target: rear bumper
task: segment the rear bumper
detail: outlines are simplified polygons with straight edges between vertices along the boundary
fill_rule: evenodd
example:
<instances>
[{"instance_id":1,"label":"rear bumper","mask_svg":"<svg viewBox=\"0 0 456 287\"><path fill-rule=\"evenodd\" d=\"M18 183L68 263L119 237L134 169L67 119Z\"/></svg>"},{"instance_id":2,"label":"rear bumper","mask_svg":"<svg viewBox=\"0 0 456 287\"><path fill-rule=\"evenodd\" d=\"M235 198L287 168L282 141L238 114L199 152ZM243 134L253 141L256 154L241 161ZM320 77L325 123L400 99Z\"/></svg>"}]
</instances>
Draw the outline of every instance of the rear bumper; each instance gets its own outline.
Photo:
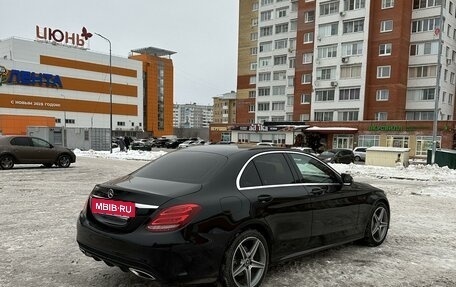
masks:
<instances>
[{"instance_id":1,"label":"rear bumper","mask_svg":"<svg viewBox=\"0 0 456 287\"><path fill-rule=\"evenodd\" d=\"M197 283L208 283L217 280L220 265L223 258L224 250L219 246L226 246L221 242L217 242L212 238L196 238L192 241L184 240L181 232L164 233L160 234L150 232L141 227L134 232L125 234L104 232L92 225L85 217L80 216L77 223L77 241L82 252L96 260L102 260L110 266L119 266L124 272L133 269L151 275L154 279L164 282ZM219 240L225 240L226 236L222 236Z\"/></svg>"}]
</instances>

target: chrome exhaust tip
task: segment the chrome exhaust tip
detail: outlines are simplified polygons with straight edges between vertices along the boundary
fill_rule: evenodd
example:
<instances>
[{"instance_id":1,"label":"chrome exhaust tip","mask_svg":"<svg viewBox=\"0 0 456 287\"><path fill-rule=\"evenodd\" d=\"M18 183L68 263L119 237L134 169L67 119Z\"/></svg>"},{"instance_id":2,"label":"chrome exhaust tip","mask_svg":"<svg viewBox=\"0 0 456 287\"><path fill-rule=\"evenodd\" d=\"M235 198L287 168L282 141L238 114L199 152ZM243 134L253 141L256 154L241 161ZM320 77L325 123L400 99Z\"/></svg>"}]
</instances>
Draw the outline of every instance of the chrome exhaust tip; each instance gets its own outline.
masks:
<instances>
[{"instance_id":1,"label":"chrome exhaust tip","mask_svg":"<svg viewBox=\"0 0 456 287\"><path fill-rule=\"evenodd\" d=\"M156 278L152 275L146 272L133 268L129 268L129 271L133 273L135 275L143 279L151 280L155 280Z\"/></svg>"}]
</instances>

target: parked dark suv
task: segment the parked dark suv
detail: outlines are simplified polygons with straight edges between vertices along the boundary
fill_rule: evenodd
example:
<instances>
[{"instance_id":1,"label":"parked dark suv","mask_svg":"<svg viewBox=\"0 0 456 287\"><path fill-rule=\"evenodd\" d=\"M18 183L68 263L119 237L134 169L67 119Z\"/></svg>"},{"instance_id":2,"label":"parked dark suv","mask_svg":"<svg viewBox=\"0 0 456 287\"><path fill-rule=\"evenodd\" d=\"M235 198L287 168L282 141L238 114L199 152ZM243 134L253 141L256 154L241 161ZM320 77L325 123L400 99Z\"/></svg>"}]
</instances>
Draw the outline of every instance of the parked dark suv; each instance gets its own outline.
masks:
<instances>
[{"instance_id":1,"label":"parked dark suv","mask_svg":"<svg viewBox=\"0 0 456 287\"><path fill-rule=\"evenodd\" d=\"M42 139L34 137L24 136L0 136L0 169L9 169L13 168L14 164L42 164L47 167L50 167L55 164L60 167L66 168L76 161L76 156L70 149L62 147L57 147Z\"/></svg>"},{"instance_id":2,"label":"parked dark suv","mask_svg":"<svg viewBox=\"0 0 456 287\"><path fill-rule=\"evenodd\" d=\"M353 151L348 149L331 149L325 151L319 155L318 154L318 158L325 162L334 163L344 163L346 164L353 163L355 159Z\"/></svg>"}]
</instances>

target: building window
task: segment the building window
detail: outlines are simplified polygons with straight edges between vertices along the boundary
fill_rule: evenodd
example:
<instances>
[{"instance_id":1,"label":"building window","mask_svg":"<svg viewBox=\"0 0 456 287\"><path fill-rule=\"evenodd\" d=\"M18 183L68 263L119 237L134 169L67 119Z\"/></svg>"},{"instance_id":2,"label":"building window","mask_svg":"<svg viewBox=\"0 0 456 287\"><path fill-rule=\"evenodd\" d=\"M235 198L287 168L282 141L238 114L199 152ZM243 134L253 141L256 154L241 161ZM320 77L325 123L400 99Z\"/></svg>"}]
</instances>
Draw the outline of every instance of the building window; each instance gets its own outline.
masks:
<instances>
[{"instance_id":1,"label":"building window","mask_svg":"<svg viewBox=\"0 0 456 287\"><path fill-rule=\"evenodd\" d=\"M286 86L273 86L272 89L272 95L274 96L279 95L283 95L287 94L285 92L286 90Z\"/></svg>"},{"instance_id":2,"label":"building window","mask_svg":"<svg viewBox=\"0 0 456 287\"><path fill-rule=\"evenodd\" d=\"M348 66L341 66L340 71L340 77L341 79L360 78L361 76L361 65L352 65Z\"/></svg>"},{"instance_id":3,"label":"building window","mask_svg":"<svg viewBox=\"0 0 456 287\"><path fill-rule=\"evenodd\" d=\"M272 102L272 110L275 111L281 111L285 110L285 102L281 101L282 102Z\"/></svg>"},{"instance_id":4,"label":"building window","mask_svg":"<svg viewBox=\"0 0 456 287\"><path fill-rule=\"evenodd\" d=\"M68 124L75 124L75 119L65 119L65 123ZM125 126L125 123L124 124Z\"/></svg>"},{"instance_id":5,"label":"building window","mask_svg":"<svg viewBox=\"0 0 456 287\"><path fill-rule=\"evenodd\" d=\"M310 114L304 113L306 114L300 114L300 121L309 121L310 119Z\"/></svg>"},{"instance_id":6,"label":"building window","mask_svg":"<svg viewBox=\"0 0 456 287\"><path fill-rule=\"evenodd\" d=\"M89 141L89 130L84 130L84 139L85 141Z\"/></svg>"},{"instance_id":7,"label":"building window","mask_svg":"<svg viewBox=\"0 0 456 287\"><path fill-rule=\"evenodd\" d=\"M409 67L409 77L410 79L417 78L427 78L436 77L437 70L437 66L435 65L431 65L429 66L421 66Z\"/></svg>"},{"instance_id":8,"label":"building window","mask_svg":"<svg viewBox=\"0 0 456 287\"><path fill-rule=\"evenodd\" d=\"M262 42L258 45L260 53L268 52L272 51L272 41L268 41L270 42Z\"/></svg>"},{"instance_id":9,"label":"building window","mask_svg":"<svg viewBox=\"0 0 456 287\"><path fill-rule=\"evenodd\" d=\"M311 95L309 94L301 94L301 104L310 104L311 102Z\"/></svg>"},{"instance_id":10,"label":"building window","mask_svg":"<svg viewBox=\"0 0 456 287\"><path fill-rule=\"evenodd\" d=\"M309 64L313 62L313 53L304 53L303 56L303 62L301 63L305 64Z\"/></svg>"},{"instance_id":11,"label":"building window","mask_svg":"<svg viewBox=\"0 0 456 287\"><path fill-rule=\"evenodd\" d=\"M412 43L410 46L410 54L411 56L430 55L436 55L438 54L439 44L438 46L438 41L429 41L431 42L416 43Z\"/></svg>"},{"instance_id":12,"label":"building window","mask_svg":"<svg viewBox=\"0 0 456 287\"><path fill-rule=\"evenodd\" d=\"M433 101L435 98L435 88L426 88L422 89L412 89L407 91L407 100L410 101Z\"/></svg>"},{"instance_id":13,"label":"building window","mask_svg":"<svg viewBox=\"0 0 456 287\"><path fill-rule=\"evenodd\" d=\"M254 113L255 111L255 105L249 105L249 111L250 113Z\"/></svg>"},{"instance_id":14,"label":"building window","mask_svg":"<svg viewBox=\"0 0 456 287\"><path fill-rule=\"evenodd\" d=\"M289 39L279 39L281 40L276 40L274 43L274 47L277 51L279 49L283 49L287 48L288 40Z\"/></svg>"},{"instance_id":15,"label":"building window","mask_svg":"<svg viewBox=\"0 0 456 287\"><path fill-rule=\"evenodd\" d=\"M269 72L263 72L258 74L258 82L266 82L271 80L271 73Z\"/></svg>"},{"instance_id":16,"label":"building window","mask_svg":"<svg viewBox=\"0 0 456 287\"><path fill-rule=\"evenodd\" d=\"M258 89L258 96L270 96L270 87L261 87L259 88Z\"/></svg>"},{"instance_id":17,"label":"building window","mask_svg":"<svg viewBox=\"0 0 456 287\"><path fill-rule=\"evenodd\" d=\"M387 43L385 44L380 44L379 47L379 56L384 56L391 55L392 48L392 44L391 43Z\"/></svg>"},{"instance_id":18,"label":"building window","mask_svg":"<svg viewBox=\"0 0 456 287\"><path fill-rule=\"evenodd\" d=\"M393 8L394 6L394 0L382 0L382 4L381 7L382 9Z\"/></svg>"},{"instance_id":19,"label":"building window","mask_svg":"<svg viewBox=\"0 0 456 287\"><path fill-rule=\"evenodd\" d=\"M268 10L270 11L264 11L260 13L260 21L262 22L272 20L272 14L273 10Z\"/></svg>"},{"instance_id":20,"label":"building window","mask_svg":"<svg viewBox=\"0 0 456 287\"><path fill-rule=\"evenodd\" d=\"M426 1L420 0L414 0L413 3L413 9L421 9L430 7L439 6L442 4L442 0L430 0Z\"/></svg>"},{"instance_id":21,"label":"building window","mask_svg":"<svg viewBox=\"0 0 456 287\"><path fill-rule=\"evenodd\" d=\"M386 32L394 31L393 30L393 20L383 20L385 21L381 21L381 25L380 30L381 33Z\"/></svg>"},{"instance_id":22,"label":"building window","mask_svg":"<svg viewBox=\"0 0 456 287\"><path fill-rule=\"evenodd\" d=\"M258 33L256 32L252 33L250 35L250 40L252 41L256 41L258 38Z\"/></svg>"},{"instance_id":23,"label":"building window","mask_svg":"<svg viewBox=\"0 0 456 287\"><path fill-rule=\"evenodd\" d=\"M380 136L378 135L359 135L358 138L358 142L357 146L367 147L378 146L380 145Z\"/></svg>"},{"instance_id":24,"label":"building window","mask_svg":"<svg viewBox=\"0 0 456 287\"><path fill-rule=\"evenodd\" d=\"M390 78L391 74L391 66L378 66L377 69L377 78Z\"/></svg>"},{"instance_id":25,"label":"building window","mask_svg":"<svg viewBox=\"0 0 456 287\"><path fill-rule=\"evenodd\" d=\"M317 68L316 73L317 74L316 79L319 80L328 80L335 79L336 67L326 67L324 68Z\"/></svg>"},{"instance_id":26,"label":"building window","mask_svg":"<svg viewBox=\"0 0 456 287\"><path fill-rule=\"evenodd\" d=\"M373 118L377 121L383 121L387 120L387 112L377 112L374 117L376 118Z\"/></svg>"},{"instance_id":27,"label":"building window","mask_svg":"<svg viewBox=\"0 0 456 287\"><path fill-rule=\"evenodd\" d=\"M351 10L355 10L365 8L365 0L344 0L344 10L346 11Z\"/></svg>"},{"instance_id":28,"label":"building window","mask_svg":"<svg viewBox=\"0 0 456 287\"><path fill-rule=\"evenodd\" d=\"M117 122L117 126L125 126L125 122Z\"/></svg>"},{"instance_id":29,"label":"building window","mask_svg":"<svg viewBox=\"0 0 456 287\"><path fill-rule=\"evenodd\" d=\"M292 49L296 49L296 38L289 38L289 49L291 50L289 50L291 53Z\"/></svg>"},{"instance_id":30,"label":"building window","mask_svg":"<svg viewBox=\"0 0 456 287\"><path fill-rule=\"evenodd\" d=\"M273 79L274 81L285 80L286 78L286 71L282 70L284 71L274 71L273 74Z\"/></svg>"},{"instance_id":31,"label":"building window","mask_svg":"<svg viewBox=\"0 0 456 287\"><path fill-rule=\"evenodd\" d=\"M360 88L340 88L339 93L339 99L340 101L359 100L360 98Z\"/></svg>"},{"instance_id":32,"label":"building window","mask_svg":"<svg viewBox=\"0 0 456 287\"><path fill-rule=\"evenodd\" d=\"M294 95L292 94L288 94L287 97L287 101L286 105L289 106L293 106L294 104Z\"/></svg>"},{"instance_id":33,"label":"building window","mask_svg":"<svg viewBox=\"0 0 456 287\"><path fill-rule=\"evenodd\" d=\"M257 68L257 63L256 62L252 62L251 64L250 62L250 69L251 71L255 71Z\"/></svg>"},{"instance_id":34,"label":"building window","mask_svg":"<svg viewBox=\"0 0 456 287\"><path fill-rule=\"evenodd\" d=\"M337 45L331 45L329 46L322 46L318 47L318 57L319 59L326 58L333 58L337 57Z\"/></svg>"},{"instance_id":35,"label":"building window","mask_svg":"<svg viewBox=\"0 0 456 287\"><path fill-rule=\"evenodd\" d=\"M253 27L258 26L258 18L253 18L251 21L251 26Z\"/></svg>"},{"instance_id":36,"label":"building window","mask_svg":"<svg viewBox=\"0 0 456 287\"><path fill-rule=\"evenodd\" d=\"M276 17L278 18L282 18L287 16L288 7L283 7L285 8L280 8L276 10Z\"/></svg>"},{"instance_id":37,"label":"building window","mask_svg":"<svg viewBox=\"0 0 456 287\"><path fill-rule=\"evenodd\" d=\"M376 100L379 101L388 101L389 99L389 90L387 89L381 89L376 91Z\"/></svg>"},{"instance_id":38,"label":"building window","mask_svg":"<svg viewBox=\"0 0 456 287\"><path fill-rule=\"evenodd\" d=\"M362 55L363 51L363 42L361 41L357 41L359 42L342 43L342 56L355 56Z\"/></svg>"},{"instance_id":39,"label":"building window","mask_svg":"<svg viewBox=\"0 0 456 287\"><path fill-rule=\"evenodd\" d=\"M254 47L250 48L250 54L253 55L257 55L257 50L258 52L257 48L258 49L257 47Z\"/></svg>"},{"instance_id":40,"label":"building window","mask_svg":"<svg viewBox=\"0 0 456 287\"><path fill-rule=\"evenodd\" d=\"M280 65L286 65L287 63L287 56L285 55L280 55L278 56L274 56L274 64L275 66Z\"/></svg>"},{"instance_id":41,"label":"building window","mask_svg":"<svg viewBox=\"0 0 456 287\"><path fill-rule=\"evenodd\" d=\"M249 98L256 98L256 92L254 89L253 91L249 91Z\"/></svg>"},{"instance_id":42,"label":"building window","mask_svg":"<svg viewBox=\"0 0 456 287\"><path fill-rule=\"evenodd\" d=\"M257 110L260 111L269 111L270 108L269 107L270 103L269 105L269 102L260 102L259 101Z\"/></svg>"},{"instance_id":43,"label":"building window","mask_svg":"<svg viewBox=\"0 0 456 287\"><path fill-rule=\"evenodd\" d=\"M256 76L250 76L249 83L250 84L256 84Z\"/></svg>"},{"instance_id":44,"label":"building window","mask_svg":"<svg viewBox=\"0 0 456 287\"><path fill-rule=\"evenodd\" d=\"M339 12L339 1L335 1L331 2L326 2L322 4L320 4L320 16L335 14Z\"/></svg>"},{"instance_id":45,"label":"building window","mask_svg":"<svg viewBox=\"0 0 456 287\"><path fill-rule=\"evenodd\" d=\"M290 57L289 60L289 68L295 68L295 57Z\"/></svg>"},{"instance_id":46,"label":"building window","mask_svg":"<svg viewBox=\"0 0 456 287\"><path fill-rule=\"evenodd\" d=\"M61 123L61 119L59 118L55 118L55 123Z\"/></svg>"},{"instance_id":47,"label":"building window","mask_svg":"<svg viewBox=\"0 0 456 287\"><path fill-rule=\"evenodd\" d=\"M289 87L294 87L294 76L288 76L287 78L287 82Z\"/></svg>"},{"instance_id":48,"label":"building window","mask_svg":"<svg viewBox=\"0 0 456 287\"><path fill-rule=\"evenodd\" d=\"M274 3L274 0L261 0L261 6L265 6L270 5Z\"/></svg>"},{"instance_id":49,"label":"building window","mask_svg":"<svg viewBox=\"0 0 456 287\"><path fill-rule=\"evenodd\" d=\"M333 22L335 23L331 23L319 25L319 32L318 36L321 38L326 37L338 35L338 22Z\"/></svg>"},{"instance_id":50,"label":"building window","mask_svg":"<svg viewBox=\"0 0 456 287\"><path fill-rule=\"evenodd\" d=\"M259 60L259 66L262 67L268 67L270 65L272 58L270 57L260 57Z\"/></svg>"},{"instance_id":51,"label":"building window","mask_svg":"<svg viewBox=\"0 0 456 287\"><path fill-rule=\"evenodd\" d=\"M409 148L409 136L387 136L387 140L386 145L388 147L405 148Z\"/></svg>"},{"instance_id":52,"label":"building window","mask_svg":"<svg viewBox=\"0 0 456 287\"><path fill-rule=\"evenodd\" d=\"M330 89L328 90L317 90L315 93L315 100L316 102L327 101L334 101L335 90L334 89Z\"/></svg>"},{"instance_id":53,"label":"building window","mask_svg":"<svg viewBox=\"0 0 456 287\"><path fill-rule=\"evenodd\" d=\"M429 121L434 120L434 111L406 111L406 120L426 121Z\"/></svg>"},{"instance_id":54,"label":"building window","mask_svg":"<svg viewBox=\"0 0 456 287\"><path fill-rule=\"evenodd\" d=\"M437 18L429 18L416 20L412 21L412 33L417 33L430 31L434 31L436 27L440 27L440 18L436 17Z\"/></svg>"},{"instance_id":55,"label":"building window","mask_svg":"<svg viewBox=\"0 0 456 287\"><path fill-rule=\"evenodd\" d=\"M302 74L301 79L301 83L304 84L311 84L312 78L312 74Z\"/></svg>"},{"instance_id":56,"label":"building window","mask_svg":"<svg viewBox=\"0 0 456 287\"><path fill-rule=\"evenodd\" d=\"M307 32L309 33L305 33L304 36L304 43L312 43L314 38L314 32Z\"/></svg>"},{"instance_id":57,"label":"building window","mask_svg":"<svg viewBox=\"0 0 456 287\"><path fill-rule=\"evenodd\" d=\"M267 26L263 27L260 27L260 37L270 36L273 35L273 26ZM260 51L261 53L261 50Z\"/></svg>"},{"instance_id":58,"label":"building window","mask_svg":"<svg viewBox=\"0 0 456 287\"><path fill-rule=\"evenodd\" d=\"M305 23L309 23L314 22L315 18L315 11L313 10L311 11L306 11L304 14L304 21Z\"/></svg>"},{"instance_id":59,"label":"building window","mask_svg":"<svg viewBox=\"0 0 456 287\"><path fill-rule=\"evenodd\" d=\"M426 156L429 149L432 149L433 143L433 137L431 136L417 136L416 139L416 144L415 155L418 156ZM441 136L437 136L436 141L437 148L441 146Z\"/></svg>"},{"instance_id":60,"label":"building window","mask_svg":"<svg viewBox=\"0 0 456 287\"><path fill-rule=\"evenodd\" d=\"M333 111L323 111L321 112L314 112L314 121L333 121Z\"/></svg>"},{"instance_id":61,"label":"building window","mask_svg":"<svg viewBox=\"0 0 456 287\"><path fill-rule=\"evenodd\" d=\"M363 32L364 30L364 19L357 19L359 20L344 21L343 24L343 33L345 34L359 32Z\"/></svg>"},{"instance_id":62,"label":"building window","mask_svg":"<svg viewBox=\"0 0 456 287\"><path fill-rule=\"evenodd\" d=\"M283 24L279 24L275 25L275 32L276 34L287 33L288 31L288 23L281 23Z\"/></svg>"},{"instance_id":63,"label":"building window","mask_svg":"<svg viewBox=\"0 0 456 287\"><path fill-rule=\"evenodd\" d=\"M259 7L259 3L258 2L254 2L252 5L252 11L257 11Z\"/></svg>"},{"instance_id":64,"label":"building window","mask_svg":"<svg viewBox=\"0 0 456 287\"><path fill-rule=\"evenodd\" d=\"M339 111L338 114L338 121L358 121L359 113L359 111L355 110L353 111Z\"/></svg>"}]
</instances>

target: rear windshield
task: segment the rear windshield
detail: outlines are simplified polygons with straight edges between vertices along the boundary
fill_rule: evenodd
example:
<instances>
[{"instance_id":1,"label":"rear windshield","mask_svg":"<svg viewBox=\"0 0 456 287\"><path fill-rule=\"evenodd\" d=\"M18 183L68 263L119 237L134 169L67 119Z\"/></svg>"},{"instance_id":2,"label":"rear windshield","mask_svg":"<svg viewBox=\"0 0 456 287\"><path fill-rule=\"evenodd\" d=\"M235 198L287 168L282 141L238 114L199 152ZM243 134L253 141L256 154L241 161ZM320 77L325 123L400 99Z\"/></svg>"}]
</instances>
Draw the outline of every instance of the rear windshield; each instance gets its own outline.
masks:
<instances>
[{"instance_id":1,"label":"rear windshield","mask_svg":"<svg viewBox=\"0 0 456 287\"><path fill-rule=\"evenodd\" d=\"M200 183L221 167L226 162L227 158L218 154L197 152L172 152L150 163L133 174L135 176L153 179L191 183Z\"/></svg>"}]
</instances>

